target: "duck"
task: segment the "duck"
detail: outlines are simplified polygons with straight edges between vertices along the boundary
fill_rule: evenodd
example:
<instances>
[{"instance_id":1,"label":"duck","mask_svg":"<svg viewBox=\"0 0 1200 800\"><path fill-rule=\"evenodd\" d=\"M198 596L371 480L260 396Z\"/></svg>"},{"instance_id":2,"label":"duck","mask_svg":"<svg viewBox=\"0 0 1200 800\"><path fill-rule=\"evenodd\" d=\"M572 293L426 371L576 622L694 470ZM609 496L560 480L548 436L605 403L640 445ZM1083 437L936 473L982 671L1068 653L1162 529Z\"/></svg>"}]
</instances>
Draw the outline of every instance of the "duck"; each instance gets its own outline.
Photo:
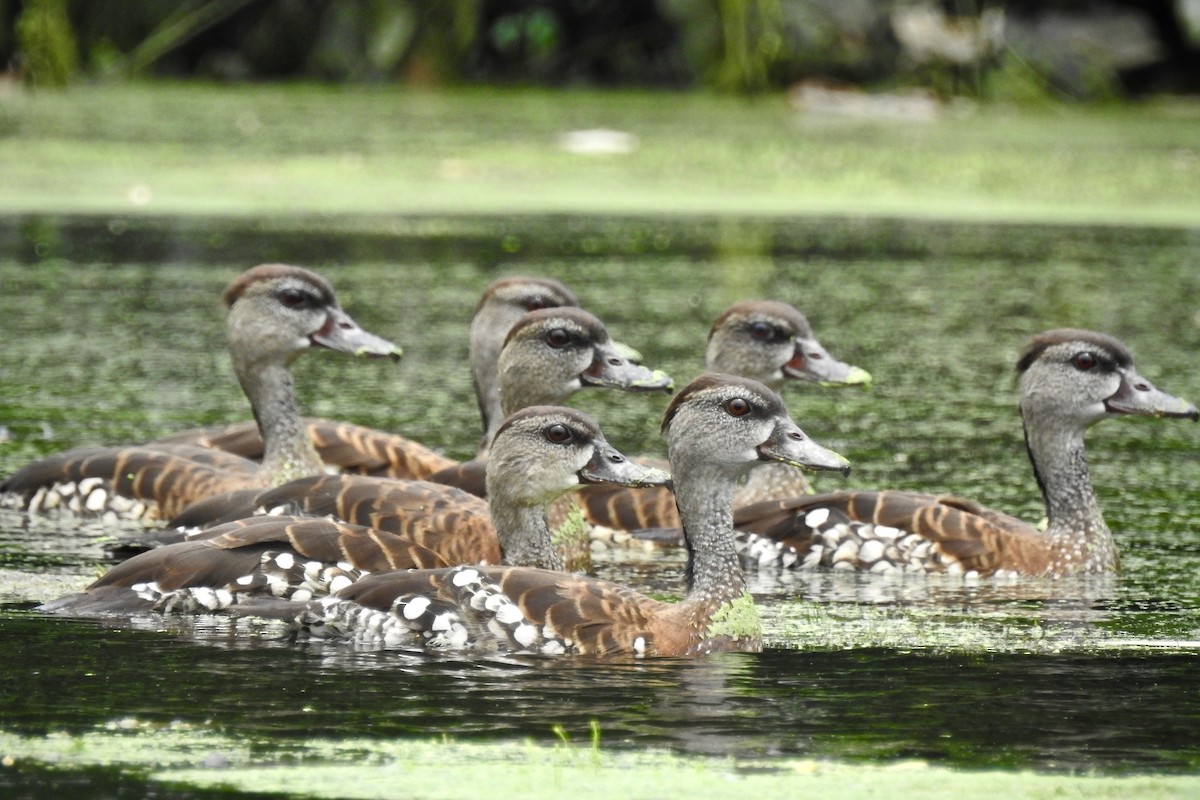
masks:
<instances>
[{"instance_id":1,"label":"duck","mask_svg":"<svg viewBox=\"0 0 1200 800\"><path fill-rule=\"evenodd\" d=\"M0 483L0 506L31 512L105 517L153 522L172 517L202 498L235 489L276 485L323 471L322 463L300 424L290 364L305 351L322 348L359 356L401 358L400 347L361 328L342 308L329 282L317 273L298 266L271 263L252 267L231 282L221 296L227 308L228 347L237 378L251 405L265 448L261 464L224 452L181 443L78 448L55 454L27 465Z\"/></svg>"},{"instance_id":2,"label":"duck","mask_svg":"<svg viewBox=\"0 0 1200 800\"><path fill-rule=\"evenodd\" d=\"M453 539L456 549L446 555L457 563L496 562L498 551L484 503L478 502L486 492L462 488L485 480L486 459L476 459L454 467L455 480L432 480L450 473L445 470L426 481L412 483L397 479L347 474L312 476L264 491L251 490L214 496L187 508L169 522L169 528L196 529L263 512L330 515L348 522L405 532L411 510L435 503L450 513L470 507L485 512L472 517L476 532L471 538L459 533ZM499 362L503 414L510 415L524 406L561 404L584 387L613 388L632 392L669 391L674 383L668 374L634 363L612 342L604 324L589 312L571 306L529 311L507 335ZM590 530L569 501L558 504L554 522L557 540L570 569L587 570L590 565ZM157 534L149 544L171 539ZM486 433L489 441L495 434L495 426Z\"/></svg>"},{"instance_id":3,"label":"duck","mask_svg":"<svg viewBox=\"0 0 1200 800\"><path fill-rule=\"evenodd\" d=\"M867 370L844 362L831 355L816 337L806 316L794 306L780 300L743 300L726 308L710 326L705 354L707 371L753 378L779 393L789 384L811 383L826 387L869 387L873 378ZM652 540L660 544L683 544L678 532L680 524L673 496L664 489L630 490L618 487L593 487L579 496L587 521L600 530L638 531L643 540ZM735 507L812 492L804 472L780 463L759 463L735 493Z\"/></svg>"},{"instance_id":4,"label":"duck","mask_svg":"<svg viewBox=\"0 0 1200 800\"><path fill-rule=\"evenodd\" d=\"M144 612L215 613L261 598L304 601L333 592L369 574L386 570L444 568L485 550L495 553L493 563L520 564L562 570L562 558L553 547L546 510L554 500L587 484L613 482L623 485L662 484L670 477L666 473L636 464L608 443L597 421L584 413L564 407L534 406L509 416L497 430L488 466L489 502L470 495L467 507L445 508L446 494L410 509L403 534L322 517L292 516L256 516L233 521L202 531L189 539L143 552L117 565L83 591L42 605L43 611L85 616ZM482 530L471 522L489 522L490 542L473 541L477 553L464 555L460 547Z\"/></svg>"},{"instance_id":5,"label":"duck","mask_svg":"<svg viewBox=\"0 0 1200 800\"><path fill-rule=\"evenodd\" d=\"M451 566L434 551L397 534L327 518L300 516L256 516L211 527L190 538L144 551L116 565L81 592L62 597L39 606L37 610L77 616L126 615L152 611L167 613L213 613L236 605L244 597L267 596L299 601L333 591L369 572L396 569L436 568Z\"/></svg>"},{"instance_id":6,"label":"duck","mask_svg":"<svg viewBox=\"0 0 1200 800\"><path fill-rule=\"evenodd\" d=\"M668 391L675 385L668 374L634 363L612 342L605 324L588 312L576 307L557 307L530 311L507 333L498 363L502 415L490 424L485 438L490 442L504 418L530 405L560 405L584 388L609 388L638 393ZM349 522L361 522L354 516L362 513L358 502L370 498L373 514L382 514L394 502L402 502L398 509L406 508L411 487L402 481L374 476L337 474L299 480L266 492L246 492L212 498L185 510L170 522L171 527L195 528L250 515L260 508L277 508L285 505L312 513L315 506ZM464 484L484 481L486 458L454 466ZM353 507L336 498L351 495L360 498ZM459 489L452 480L430 482ZM423 495L442 488L416 487ZM467 493L483 497L484 489ZM466 500L454 493L456 504ZM480 448L487 454L490 445Z\"/></svg>"},{"instance_id":7,"label":"duck","mask_svg":"<svg viewBox=\"0 0 1200 800\"><path fill-rule=\"evenodd\" d=\"M487 653L571 654L610 657L694 656L721 651L758 651L762 645L761 625L734 548L732 500L737 481L758 461L778 461L800 467L847 472L848 461L809 439L789 416L780 396L756 380L708 373L690 383L669 402L663 422L674 487L688 547L687 592L677 603L656 599L616 583L547 569L461 565L447 569L384 572L370 575L310 604L296 619L303 637L352 641L356 646Z\"/></svg>"},{"instance_id":8,"label":"duck","mask_svg":"<svg viewBox=\"0 0 1200 800\"><path fill-rule=\"evenodd\" d=\"M485 289L473 312L469 334L468 357L474 389L485 433L503 420L505 415L499 398L498 361L506 334L528 312L547 308L580 307L579 300L572 290L560 281L543 277L512 275L493 280ZM306 417L303 423L324 464L343 472L376 475L407 479L424 479L441 470L455 467L459 462L413 439L349 422ZM263 450L262 439L254 423L236 423L186 430L158 440L165 443L185 444L231 452L249 459L261 459Z\"/></svg>"},{"instance_id":9,"label":"duck","mask_svg":"<svg viewBox=\"0 0 1200 800\"><path fill-rule=\"evenodd\" d=\"M1158 389L1138 373L1129 348L1113 336L1096 331L1064 328L1045 331L1029 338L1016 363L1020 394L1019 408L1027 451L1046 509L1046 529L973 501L951 495L895 491L842 491L769 501L740 508L735 515L740 550L747 565L796 569L827 568L881 572L947 573L975 576L1064 578L1071 575L1113 573L1120 569L1116 543L1104 519L1091 481L1085 449L1085 433L1092 425L1110 418L1129 415L1198 420L1197 407Z\"/></svg>"}]
</instances>

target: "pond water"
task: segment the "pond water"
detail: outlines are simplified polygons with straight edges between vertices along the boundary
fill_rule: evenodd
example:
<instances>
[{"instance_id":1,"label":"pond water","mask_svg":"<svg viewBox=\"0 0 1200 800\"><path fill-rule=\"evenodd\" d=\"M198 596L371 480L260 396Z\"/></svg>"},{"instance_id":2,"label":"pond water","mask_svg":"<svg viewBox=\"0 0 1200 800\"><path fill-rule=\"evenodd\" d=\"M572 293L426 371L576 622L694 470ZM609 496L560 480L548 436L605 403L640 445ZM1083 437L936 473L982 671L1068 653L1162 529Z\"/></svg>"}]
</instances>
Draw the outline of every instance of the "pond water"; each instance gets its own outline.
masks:
<instances>
[{"instance_id":1,"label":"pond water","mask_svg":"<svg viewBox=\"0 0 1200 800\"><path fill-rule=\"evenodd\" d=\"M820 340L834 355L872 371L875 386L868 392L792 387L784 399L808 434L852 459L851 477L817 476L819 487L887 487L952 491L1036 521L1042 509L1021 440L1012 364L1026 336L1054 326L1096 327L1125 340L1145 376L1175 395L1200 399L1200 232L839 220L564 219L322 219L282 221L58 218L0 219L0 330L0 476L39 455L72 446L145 440L193 425L248 417L225 354L220 289L253 262L284 260L318 269L332 280L345 306L364 326L401 344L407 353L399 366L314 354L296 364L304 411L403 432L459 458L471 454L480 429L465 362L467 323L480 290L502 273L546 274L567 282L618 338L684 383L700 370L707 327L735 299L771 296L806 310ZM84 585L104 567L101 543L113 530L0 513L0 726L12 733L83 732L123 719L204 724L284 750L307 736L505 740L587 740L594 720L606 747L662 746L685 754L796 755L879 760L917 757L950 765L1112 772L1195 771L1200 758L1200 425L1138 419L1106 422L1089 435L1093 478L1122 553L1123 574L1097 580L1003 582L820 574L754 575L750 581L766 623L767 652L686 661L467 660L289 645L269 626L249 629L219 620L142 619L130 626L42 617L32 605ZM591 392L576 398L626 453L661 453L657 427L666 398ZM682 590L682 561L677 553L611 552L598 559L597 573L666 595Z\"/></svg>"}]
</instances>

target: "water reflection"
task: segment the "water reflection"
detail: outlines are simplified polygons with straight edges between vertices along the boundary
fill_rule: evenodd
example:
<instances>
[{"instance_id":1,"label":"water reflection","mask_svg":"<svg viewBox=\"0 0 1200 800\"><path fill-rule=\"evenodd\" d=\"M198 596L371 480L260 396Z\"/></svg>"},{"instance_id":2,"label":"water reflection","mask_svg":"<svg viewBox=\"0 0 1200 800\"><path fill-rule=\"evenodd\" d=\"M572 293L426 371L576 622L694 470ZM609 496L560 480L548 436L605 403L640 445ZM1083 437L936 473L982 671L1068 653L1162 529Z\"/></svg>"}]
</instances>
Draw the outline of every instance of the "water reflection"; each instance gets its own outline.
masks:
<instances>
[{"instance_id":1,"label":"water reflection","mask_svg":"<svg viewBox=\"0 0 1200 800\"><path fill-rule=\"evenodd\" d=\"M233 631L225 620L199 620L186 631L169 623L160 631L132 630L12 612L0 616L0 633L11 645L0 652L0 667L8 677L0 689L5 729L33 735L52 730L81 731L128 717L160 722L185 721L275 741L279 746L311 736L514 738L555 741L557 726L577 744L589 743L595 719L604 747L665 746L681 752L756 757L781 754L876 758L917 757L964 766L1015 766L1060 769L1188 769L1200 756L1200 696L1195 692L1194 657L1184 655L1082 656L959 655L868 649L826 652L771 651L758 655L732 654L699 660L609 661L532 658L463 659L399 653L365 653L326 644L291 647L269 629Z\"/></svg>"}]
</instances>

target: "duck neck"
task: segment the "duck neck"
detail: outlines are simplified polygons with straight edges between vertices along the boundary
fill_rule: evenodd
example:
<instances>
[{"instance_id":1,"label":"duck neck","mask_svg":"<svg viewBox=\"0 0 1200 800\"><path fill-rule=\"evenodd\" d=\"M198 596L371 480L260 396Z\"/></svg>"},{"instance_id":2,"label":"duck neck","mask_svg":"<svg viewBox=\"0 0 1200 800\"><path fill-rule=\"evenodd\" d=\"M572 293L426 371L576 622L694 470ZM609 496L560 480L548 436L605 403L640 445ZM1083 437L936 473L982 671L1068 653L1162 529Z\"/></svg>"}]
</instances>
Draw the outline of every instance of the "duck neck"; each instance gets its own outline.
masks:
<instances>
[{"instance_id":1,"label":"duck neck","mask_svg":"<svg viewBox=\"0 0 1200 800\"><path fill-rule=\"evenodd\" d=\"M504 365L501 370L499 390L496 396L498 413L484 412L485 435L475 457L480 458L488 455L492 439L507 417L525 408L536 405L563 405L573 392L546 388L548 383L545 379L522 368L518 363Z\"/></svg>"},{"instance_id":2,"label":"duck neck","mask_svg":"<svg viewBox=\"0 0 1200 800\"><path fill-rule=\"evenodd\" d=\"M498 359L503 335L494 333L500 322L482 308L472 323L468 355L476 398L481 417L485 443L489 441L494 428L503 418L498 381Z\"/></svg>"},{"instance_id":3,"label":"duck neck","mask_svg":"<svg viewBox=\"0 0 1200 800\"><path fill-rule=\"evenodd\" d=\"M732 506L735 482L727 476L718 474L682 475L677 472L675 478L675 496L683 527L688 556L686 573L688 590L684 602L695 606L699 612L709 615L725 604L742 598L746 593L746 583L734 545L733 517Z\"/></svg>"},{"instance_id":4,"label":"duck neck","mask_svg":"<svg viewBox=\"0 0 1200 800\"><path fill-rule=\"evenodd\" d=\"M270 364L260 369L238 369L239 380L250 401L264 444L262 470L271 484L276 485L298 478L321 473L323 465L299 416L292 376L287 366L282 364Z\"/></svg>"},{"instance_id":5,"label":"duck neck","mask_svg":"<svg viewBox=\"0 0 1200 800\"><path fill-rule=\"evenodd\" d=\"M499 504L493 495L491 503L491 516L500 543L504 564L555 570L563 570L563 560L553 546L552 535L544 507L527 505Z\"/></svg>"},{"instance_id":6,"label":"duck neck","mask_svg":"<svg viewBox=\"0 0 1200 800\"><path fill-rule=\"evenodd\" d=\"M1101 572L1116 570L1118 561L1114 540L1104 520L1091 482L1084 441L1084 430L1069 424L1045 424L1043 420L1026 417L1024 421L1026 445L1045 504L1048 523L1046 534L1054 553L1054 562L1049 570L1058 574L1070 572Z\"/></svg>"}]
</instances>

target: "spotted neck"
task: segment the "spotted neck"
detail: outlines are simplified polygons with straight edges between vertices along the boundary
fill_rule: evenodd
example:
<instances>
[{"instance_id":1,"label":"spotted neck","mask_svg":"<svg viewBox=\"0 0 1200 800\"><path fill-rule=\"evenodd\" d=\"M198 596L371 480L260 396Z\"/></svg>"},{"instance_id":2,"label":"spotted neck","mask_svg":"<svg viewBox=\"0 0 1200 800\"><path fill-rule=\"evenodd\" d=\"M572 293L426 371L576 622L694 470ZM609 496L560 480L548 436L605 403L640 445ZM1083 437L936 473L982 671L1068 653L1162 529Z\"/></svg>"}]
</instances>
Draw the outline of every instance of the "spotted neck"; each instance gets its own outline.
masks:
<instances>
[{"instance_id":1,"label":"spotted neck","mask_svg":"<svg viewBox=\"0 0 1200 800\"><path fill-rule=\"evenodd\" d=\"M554 548L552 542L553 537L547 520L545 508L540 506L498 504L494 497L491 506L491 515L499 540L505 564L560 570L564 568L562 557Z\"/></svg>"},{"instance_id":2,"label":"spotted neck","mask_svg":"<svg viewBox=\"0 0 1200 800\"><path fill-rule=\"evenodd\" d=\"M322 473L323 465L301 421L296 403L293 379L288 366L281 364L269 364L257 369L248 369L243 365L238 365L239 380L251 404L264 444L262 471L271 485L277 485L298 478Z\"/></svg>"},{"instance_id":3,"label":"spotted neck","mask_svg":"<svg viewBox=\"0 0 1200 800\"><path fill-rule=\"evenodd\" d=\"M1092 484L1085 450L1083 430L1071 425L1038 425L1026 419L1025 432L1027 448L1045 502L1048 522L1046 534L1054 554L1048 572L1055 575L1085 572L1107 572L1117 570L1119 563L1114 540L1103 518Z\"/></svg>"}]
</instances>

